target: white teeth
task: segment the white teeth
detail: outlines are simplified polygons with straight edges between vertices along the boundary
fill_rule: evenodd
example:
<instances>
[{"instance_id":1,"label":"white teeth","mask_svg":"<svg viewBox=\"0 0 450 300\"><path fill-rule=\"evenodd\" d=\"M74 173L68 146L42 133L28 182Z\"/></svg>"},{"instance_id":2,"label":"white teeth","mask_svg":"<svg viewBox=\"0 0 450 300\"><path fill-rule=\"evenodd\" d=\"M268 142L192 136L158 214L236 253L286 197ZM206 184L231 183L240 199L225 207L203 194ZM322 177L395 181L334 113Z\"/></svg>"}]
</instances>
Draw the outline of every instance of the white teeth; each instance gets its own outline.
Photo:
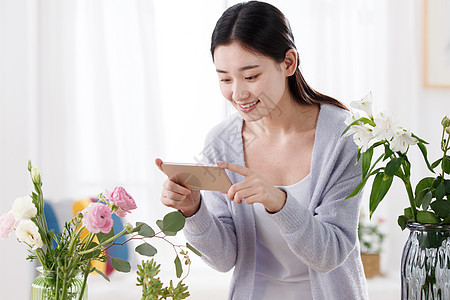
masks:
<instances>
[{"instance_id":1,"label":"white teeth","mask_svg":"<svg viewBox=\"0 0 450 300\"><path fill-rule=\"evenodd\" d=\"M249 104L243 105L239 105L244 108L248 108L253 106L260 100L258 100L254 102Z\"/></svg>"}]
</instances>

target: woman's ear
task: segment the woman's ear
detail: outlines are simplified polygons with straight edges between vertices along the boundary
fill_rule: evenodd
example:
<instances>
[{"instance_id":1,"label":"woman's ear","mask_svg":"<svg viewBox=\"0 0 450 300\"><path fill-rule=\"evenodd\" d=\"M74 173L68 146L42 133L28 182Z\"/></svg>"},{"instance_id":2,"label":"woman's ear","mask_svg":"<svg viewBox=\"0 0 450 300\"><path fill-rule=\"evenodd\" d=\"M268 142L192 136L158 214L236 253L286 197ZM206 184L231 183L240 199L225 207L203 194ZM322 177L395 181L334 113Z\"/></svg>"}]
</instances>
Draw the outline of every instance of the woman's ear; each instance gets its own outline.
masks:
<instances>
[{"instance_id":1,"label":"woman's ear","mask_svg":"<svg viewBox=\"0 0 450 300\"><path fill-rule=\"evenodd\" d=\"M284 65L285 69L285 73L287 77L292 76L295 72L297 68L298 56L297 52L293 49L289 49L286 53L285 56Z\"/></svg>"}]
</instances>

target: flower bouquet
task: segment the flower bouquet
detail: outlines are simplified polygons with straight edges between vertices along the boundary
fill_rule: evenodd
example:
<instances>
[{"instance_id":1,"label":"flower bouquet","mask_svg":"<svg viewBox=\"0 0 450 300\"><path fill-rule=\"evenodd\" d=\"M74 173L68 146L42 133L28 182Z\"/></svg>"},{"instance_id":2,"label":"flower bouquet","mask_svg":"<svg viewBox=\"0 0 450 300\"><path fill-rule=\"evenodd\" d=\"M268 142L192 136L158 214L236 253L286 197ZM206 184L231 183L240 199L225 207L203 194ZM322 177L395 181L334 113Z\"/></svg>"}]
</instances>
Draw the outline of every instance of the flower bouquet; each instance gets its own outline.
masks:
<instances>
[{"instance_id":1,"label":"flower bouquet","mask_svg":"<svg viewBox=\"0 0 450 300\"><path fill-rule=\"evenodd\" d=\"M450 158L447 154L449 148L450 120L447 116L441 121L442 129L441 148L443 152L443 156L431 164L428 160L426 146L427 142L412 133L394 122L392 117L381 114L375 118L372 113L372 97L371 93L359 101L352 102L350 106L360 111L353 112L346 122L348 126L344 132L345 136L353 135L354 140L358 147L358 161L362 162L362 181L347 198L353 197L363 189L369 178L374 177L370 197L369 209L370 218L389 190L395 177L399 178L405 186L410 206L404 209L404 215L399 216L398 221L399 225L403 230L408 222L416 222L424 224L450 224L450 180L444 178L446 174L450 174ZM407 155L410 147L415 145L419 147L428 168L434 175L436 167L440 166L440 173L434 177L425 177L419 181L414 190L411 181L411 165ZM374 150L379 147L383 150L380 156L373 162Z\"/></svg>"},{"instance_id":2,"label":"flower bouquet","mask_svg":"<svg viewBox=\"0 0 450 300\"><path fill-rule=\"evenodd\" d=\"M391 117L381 114L375 118L372 113L372 98L370 94L360 101L352 102L351 106L362 112L362 116L357 112L352 114L347 121L348 126L343 134L348 135L353 134L353 138L358 147L357 160L362 162L362 181L348 197L352 197L360 192L372 176L374 177L370 195L369 208L371 217L391 187L394 177L399 178L405 186L410 206L404 209L404 214L399 216L397 221L402 230L408 228L410 233L403 249L401 265L402 291L402 299L450 299L450 286L448 282L450 275L450 215L450 180L444 177L450 173L450 156L447 154L449 150L450 120L447 116L442 119L441 140L440 147L444 155L431 164L428 160L426 146L427 142L395 123ZM411 182L411 164L407 155L410 147L418 145L428 170L435 175L423 177L414 188ZM373 160L375 148L381 149L381 153L376 160Z\"/></svg>"},{"instance_id":3,"label":"flower bouquet","mask_svg":"<svg viewBox=\"0 0 450 300\"><path fill-rule=\"evenodd\" d=\"M160 230L156 232L148 225L142 222L137 222L135 226L127 222L121 232L114 232L112 215L115 214L119 217L124 217L136 208L135 201L122 187L118 187L105 195L100 194L96 203L92 203L81 212L65 224L63 231L57 235L47 227L44 211L44 202L42 188L41 173L28 162L28 167L34 187L34 192L29 196L22 197L15 200L12 210L0 217L0 239L7 238L14 229L18 241L29 246L30 254L27 259L32 260L38 259L44 272L53 275L49 284L47 281L45 288L34 292L32 286L32 299L50 299L55 300L78 299L87 299L86 285L88 275L94 271L109 281L109 277L92 265L92 261L98 261L103 262L107 260L106 250L114 245L118 245L117 239L123 236L128 237L123 244L133 240L143 240L141 244L135 248L136 253L146 256L154 256L158 250L145 240L153 238L163 239L171 245L175 252L175 263L176 275L179 279L183 272L181 260L187 265L189 274L190 261L187 253L188 249L200 255L191 245L176 245L170 242L168 237L173 236L184 227L185 219L181 213L176 211L166 214L163 219L156 222ZM175 299L183 299L190 295L182 282L185 276L174 289L171 282L172 289L169 294L167 289L153 290L151 294L143 288L143 299L165 299L170 294ZM132 268L128 261L115 257L110 257L112 267L121 272L129 272ZM150 279L146 276L145 278L138 277L138 285L147 285Z\"/></svg>"}]
</instances>

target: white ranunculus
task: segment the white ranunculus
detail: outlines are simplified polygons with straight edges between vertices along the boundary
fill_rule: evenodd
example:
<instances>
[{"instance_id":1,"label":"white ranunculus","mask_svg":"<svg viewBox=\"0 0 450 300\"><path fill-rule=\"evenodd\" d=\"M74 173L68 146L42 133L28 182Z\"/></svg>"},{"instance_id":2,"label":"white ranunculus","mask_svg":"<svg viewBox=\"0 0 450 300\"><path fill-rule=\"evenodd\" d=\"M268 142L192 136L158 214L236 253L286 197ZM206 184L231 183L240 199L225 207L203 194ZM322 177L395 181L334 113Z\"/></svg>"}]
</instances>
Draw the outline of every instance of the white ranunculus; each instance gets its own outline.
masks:
<instances>
[{"instance_id":1,"label":"white ranunculus","mask_svg":"<svg viewBox=\"0 0 450 300\"><path fill-rule=\"evenodd\" d=\"M361 125L355 125L350 129L352 130L351 134L354 133L353 137L354 141L358 147L359 148L360 148L362 152L364 152L374 144L375 140L372 132L367 126Z\"/></svg>"},{"instance_id":2,"label":"white ranunculus","mask_svg":"<svg viewBox=\"0 0 450 300\"><path fill-rule=\"evenodd\" d=\"M37 212L37 208L35 206L32 201L32 199L29 195L24 197L20 197L15 200L13 204L13 208L12 209L16 219L30 219L36 216Z\"/></svg>"},{"instance_id":3,"label":"white ranunculus","mask_svg":"<svg viewBox=\"0 0 450 300\"><path fill-rule=\"evenodd\" d=\"M392 151L397 152L405 153L410 145L414 145L418 143L418 140L412 136L410 132L405 130L401 130L395 135L391 143L390 142L390 147Z\"/></svg>"},{"instance_id":4,"label":"white ranunculus","mask_svg":"<svg viewBox=\"0 0 450 300\"><path fill-rule=\"evenodd\" d=\"M373 129L373 134L377 139L391 141L392 139L396 134L400 127L396 125L394 121L391 116L386 116L381 113L379 118L376 118L375 121L376 126Z\"/></svg>"},{"instance_id":5,"label":"white ranunculus","mask_svg":"<svg viewBox=\"0 0 450 300\"><path fill-rule=\"evenodd\" d=\"M364 111L369 117L372 116L372 94L371 92L359 101L352 101L350 104L350 106L356 109Z\"/></svg>"},{"instance_id":6,"label":"white ranunculus","mask_svg":"<svg viewBox=\"0 0 450 300\"><path fill-rule=\"evenodd\" d=\"M43 244L43 242L41 236L40 236L38 228L35 223L30 220L22 220L16 228L16 229L15 233L18 240L30 246L34 250L39 249L37 248L42 248Z\"/></svg>"}]
</instances>

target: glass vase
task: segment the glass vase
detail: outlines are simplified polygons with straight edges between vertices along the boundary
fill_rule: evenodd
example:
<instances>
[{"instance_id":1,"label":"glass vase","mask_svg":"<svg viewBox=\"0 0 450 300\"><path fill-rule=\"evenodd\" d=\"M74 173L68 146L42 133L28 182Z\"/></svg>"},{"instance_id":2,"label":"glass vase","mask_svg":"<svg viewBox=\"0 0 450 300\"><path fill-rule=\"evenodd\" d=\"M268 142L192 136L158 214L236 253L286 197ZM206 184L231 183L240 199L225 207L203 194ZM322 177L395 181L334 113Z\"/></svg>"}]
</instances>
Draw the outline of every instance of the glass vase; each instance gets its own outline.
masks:
<instances>
[{"instance_id":1,"label":"glass vase","mask_svg":"<svg viewBox=\"0 0 450 300\"><path fill-rule=\"evenodd\" d=\"M410 233L403 250L401 266L402 300L429 300L450 299L450 225L436 225L430 224L408 223L407 227L410 231Z\"/></svg>"},{"instance_id":2,"label":"glass vase","mask_svg":"<svg viewBox=\"0 0 450 300\"><path fill-rule=\"evenodd\" d=\"M36 268L40 275L33 280L31 287L31 300L56 300L56 272L49 270L45 270L41 267ZM82 299L83 300L88 300L87 293L87 284L82 297L80 298L82 288L83 280L81 276L78 275L74 277L73 281L64 292L64 296L60 296L59 299L74 300Z\"/></svg>"}]
</instances>

